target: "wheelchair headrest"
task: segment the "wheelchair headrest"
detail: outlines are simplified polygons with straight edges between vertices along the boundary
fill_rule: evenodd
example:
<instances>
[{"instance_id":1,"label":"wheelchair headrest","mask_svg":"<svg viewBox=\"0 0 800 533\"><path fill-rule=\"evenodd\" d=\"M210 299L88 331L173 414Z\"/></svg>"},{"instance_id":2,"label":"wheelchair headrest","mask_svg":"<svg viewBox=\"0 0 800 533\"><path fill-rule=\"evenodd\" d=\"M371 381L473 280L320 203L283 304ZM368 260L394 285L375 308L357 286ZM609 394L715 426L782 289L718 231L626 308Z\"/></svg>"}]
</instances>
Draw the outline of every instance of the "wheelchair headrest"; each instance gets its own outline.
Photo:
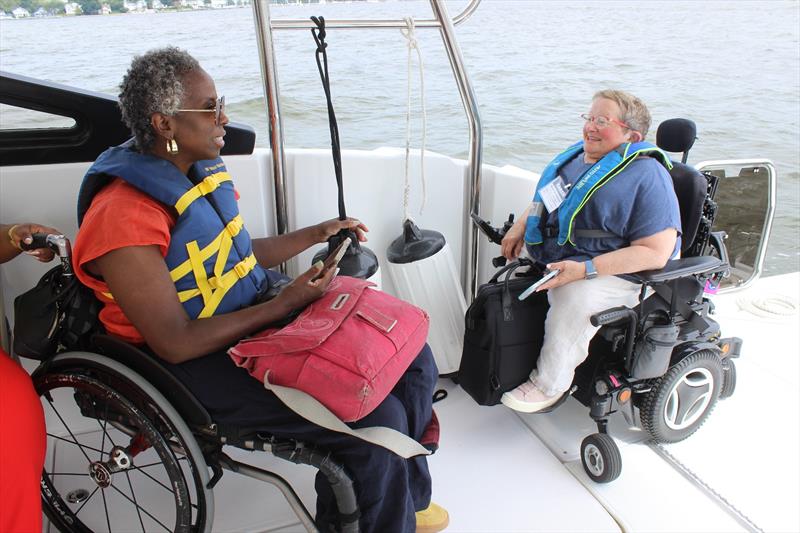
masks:
<instances>
[{"instance_id":1,"label":"wheelchair headrest","mask_svg":"<svg viewBox=\"0 0 800 533\"><path fill-rule=\"evenodd\" d=\"M680 152L687 152L693 145L696 139L696 126L694 122L688 119L678 118L663 121L658 127L656 135L656 142L657 146L666 151L675 153Z\"/></svg>"}]
</instances>

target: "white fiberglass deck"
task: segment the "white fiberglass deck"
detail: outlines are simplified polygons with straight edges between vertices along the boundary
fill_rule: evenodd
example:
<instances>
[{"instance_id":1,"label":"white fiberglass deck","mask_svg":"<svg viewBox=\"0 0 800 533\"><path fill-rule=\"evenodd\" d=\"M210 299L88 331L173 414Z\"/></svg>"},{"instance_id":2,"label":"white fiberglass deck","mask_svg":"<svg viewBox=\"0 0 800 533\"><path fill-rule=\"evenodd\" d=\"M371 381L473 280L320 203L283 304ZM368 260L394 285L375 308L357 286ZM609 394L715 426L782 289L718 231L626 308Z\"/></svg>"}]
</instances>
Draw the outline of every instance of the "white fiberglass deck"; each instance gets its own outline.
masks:
<instances>
[{"instance_id":1,"label":"white fiberglass deck","mask_svg":"<svg viewBox=\"0 0 800 533\"><path fill-rule=\"evenodd\" d=\"M800 526L796 502L800 499L798 411L800 404L798 354L800 350L797 315L780 318L761 317L739 308L749 299L779 294L799 296L799 273L761 279L747 291L714 297L724 336L738 335L744 339L741 359L737 359L738 383L734 396L718 404L708 421L687 441L662 447L672 456L673 462L645 443L646 433L627 429L621 417L614 419L610 429L621 448L624 468L621 477L608 485L596 485L585 476L577 453L582 437L596 430L585 408L572 399L552 414L519 416L502 406L480 407L449 379L439 384L450 392L447 398L435 405L442 423L441 450L429 459L434 479L434 500L446 507L451 515L450 532L476 532L554 531L717 532L742 531L797 532ZM216 507L215 532L304 531L278 491L271 486L227 471L215 491ZM314 501L312 468L294 465L264 454L227 449L234 458L276 470L290 481L311 510ZM696 477L693 482L675 466L676 461Z\"/></svg>"}]
</instances>

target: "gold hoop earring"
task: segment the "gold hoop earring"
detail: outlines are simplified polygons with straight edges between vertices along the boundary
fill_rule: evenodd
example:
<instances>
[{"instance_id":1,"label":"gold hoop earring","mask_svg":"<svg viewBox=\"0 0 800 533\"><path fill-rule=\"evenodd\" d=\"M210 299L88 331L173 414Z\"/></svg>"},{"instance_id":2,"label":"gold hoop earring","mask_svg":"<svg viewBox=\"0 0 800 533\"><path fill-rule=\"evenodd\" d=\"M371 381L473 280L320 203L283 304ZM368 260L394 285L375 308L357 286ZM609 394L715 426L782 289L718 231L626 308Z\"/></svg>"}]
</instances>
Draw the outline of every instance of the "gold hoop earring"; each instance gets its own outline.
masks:
<instances>
[{"instance_id":1,"label":"gold hoop earring","mask_svg":"<svg viewBox=\"0 0 800 533\"><path fill-rule=\"evenodd\" d=\"M169 154L174 155L178 153L179 152L179 148L177 142L173 139L171 139L167 141L166 145L166 149Z\"/></svg>"}]
</instances>

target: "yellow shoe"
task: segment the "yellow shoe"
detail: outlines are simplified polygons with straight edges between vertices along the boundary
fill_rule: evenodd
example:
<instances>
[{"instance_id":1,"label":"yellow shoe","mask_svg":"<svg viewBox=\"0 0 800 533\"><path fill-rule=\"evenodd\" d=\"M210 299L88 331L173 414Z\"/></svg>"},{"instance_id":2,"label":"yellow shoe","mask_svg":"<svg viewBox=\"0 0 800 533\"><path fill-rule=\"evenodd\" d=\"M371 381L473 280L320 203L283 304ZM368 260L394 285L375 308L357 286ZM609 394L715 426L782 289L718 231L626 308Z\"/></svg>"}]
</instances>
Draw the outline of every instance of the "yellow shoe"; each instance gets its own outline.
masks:
<instances>
[{"instance_id":1,"label":"yellow shoe","mask_svg":"<svg viewBox=\"0 0 800 533\"><path fill-rule=\"evenodd\" d=\"M449 523L449 514L443 507L431 502L426 510L416 512L416 533L436 533L445 529Z\"/></svg>"}]
</instances>

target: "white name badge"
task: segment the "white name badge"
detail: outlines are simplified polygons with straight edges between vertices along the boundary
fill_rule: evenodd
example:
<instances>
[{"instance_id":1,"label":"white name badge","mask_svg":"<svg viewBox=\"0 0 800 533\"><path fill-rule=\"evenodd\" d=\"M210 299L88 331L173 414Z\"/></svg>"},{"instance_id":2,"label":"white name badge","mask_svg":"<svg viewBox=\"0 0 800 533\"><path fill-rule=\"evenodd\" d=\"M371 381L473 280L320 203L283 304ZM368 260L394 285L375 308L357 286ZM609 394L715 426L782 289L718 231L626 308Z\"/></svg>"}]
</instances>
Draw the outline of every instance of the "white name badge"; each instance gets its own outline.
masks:
<instances>
[{"instance_id":1,"label":"white name badge","mask_svg":"<svg viewBox=\"0 0 800 533\"><path fill-rule=\"evenodd\" d=\"M566 197L568 189L560 175L545 186L539 190L539 194L548 212L553 213L561 204Z\"/></svg>"}]
</instances>

